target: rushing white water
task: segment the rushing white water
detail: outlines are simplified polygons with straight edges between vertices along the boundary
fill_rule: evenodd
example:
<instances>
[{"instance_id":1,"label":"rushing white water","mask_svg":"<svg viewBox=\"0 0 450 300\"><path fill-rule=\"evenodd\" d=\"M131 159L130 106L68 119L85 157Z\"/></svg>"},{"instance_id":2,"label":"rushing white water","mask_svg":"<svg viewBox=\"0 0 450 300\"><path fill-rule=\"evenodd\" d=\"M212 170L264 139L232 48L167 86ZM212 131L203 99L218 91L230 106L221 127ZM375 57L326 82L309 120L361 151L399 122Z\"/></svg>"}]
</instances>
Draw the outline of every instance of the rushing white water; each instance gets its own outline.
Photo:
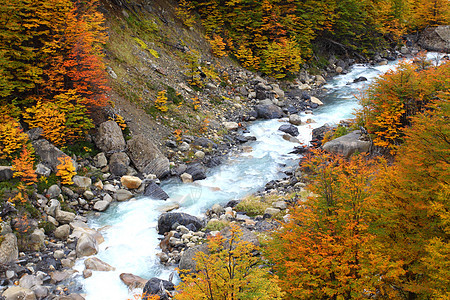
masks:
<instances>
[{"instance_id":1,"label":"rushing white water","mask_svg":"<svg viewBox=\"0 0 450 300\"><path fill-rule=\"evenodd\" d=\"M207 179L190 184L183 184L178 180L163 181L162 188L172 197L167 201L159 201L143 197L135 201L114 204L99 217L90 219L90 225L95 228L106 226L102 232L106 240L101 245L97 257L115 267L117 271L109 272L93 272L92 277L84 280L80 278L88 300L108 299L113 300L133 299L132 295L118 277L122 273L130 273L147 278L156 277L167 279L172 270L161 266L155 254L160 251L156 227L158 217L162 208L175 202L180 204L180 211L199 216L215 203L223 204L230 200L240 198L262 188L268 181L282 177L281 166L296 164L298 156L289 153L296 144L283 140L282 133L278 129L280 125L285 124L287 120L257 121L249 127L250 134L256 137L257 141L246 144L251 147L251 151L230 155L223 164L209 171ZM355 96L375 77L394 67L394 62L388 65L373 67L355 65L348 74L339 76L325 85L329 92L323 100L325 105L314 111L314 115L301 114L303 121L311 117L316 123L298 126L300 133L299 140L306 144L310 141L312 129L327 123L336 123L343 119L351 118L353 110L358 106ZM354 79L361 76L367 77L368 81L357 83L352 83ZM83 270L83 260L77 262L78 270Z\"/></svg>"}]
</instances>

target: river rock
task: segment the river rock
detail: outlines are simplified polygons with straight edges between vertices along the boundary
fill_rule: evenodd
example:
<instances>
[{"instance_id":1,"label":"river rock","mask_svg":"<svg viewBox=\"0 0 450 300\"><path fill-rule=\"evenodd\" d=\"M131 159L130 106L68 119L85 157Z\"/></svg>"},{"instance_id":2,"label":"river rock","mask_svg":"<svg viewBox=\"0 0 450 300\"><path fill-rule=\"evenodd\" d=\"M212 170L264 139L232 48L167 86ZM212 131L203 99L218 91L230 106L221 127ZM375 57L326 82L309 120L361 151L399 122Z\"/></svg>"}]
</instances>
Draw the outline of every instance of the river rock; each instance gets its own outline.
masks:
<instances>
[{"instance_id":1,"label":"river rock","mask_svg":"<svg viewBox=\"0 0 450 300\"><path fill-rule=\"evenodd\" d=\"M299 126L297 125L301 125L301 119L299 115L295 114L291 114L289 117L289 122L294 125Z\"/></svg>"},{"instance_id":2,"label":"river rock","mask_svg":"<svg viewBox=\"0 0 450 300\"><path fill-rule=\"evenodd\" d=\"M44 248L45 234L43 229L37 228L30 234L30 236L28 242L28 244L29 248L35 251L38 251Z\"/></svg>"},{"instance_id":3,"label":"river rock","mask_svg":"<svg viewBox=\"0 0 450 300\"><path fill-rule=\"evenodd\" d=\"M201 244L188 249L182 254L179 264L179 268L182 273L188 273L192 272L196 270L196 262L194 261L194 257L195 257L197 253L202 252L206 254L207 252L208 254L208 245L206 244Z\"/></svg>"},{"instance_id":4,"label":"river rock","mask_svg":"<svg viewBox=\"0 0 450 300\"><path fill-rule=\"evenodd\" d=\"M97 211L101 211L100 212L104 211L109 207L110 203L110 202L104 200L100 200L100 201L95 202L93 209Z\"/></svg>"},{"instance_id":5,"label":"river rock","mask_svg":"<svg viewBox=\"0 0 450 300\"><path fill-rule=\"evenodd\" d=\"M130 290L132 290L136 288L144 288L144 287L148 280L136 275L134 275L130 273L123 273L119 275L121 280Z\"/></svg>"},{"instance_id":6,"label":"river rock","mask_svg":"<svg viewBox=\"0 0 450 300\"><path fill-rule=\"evenodd\" d=\"M55 259L59 259L60 260L64 258L65 254L64 255L64 250L60 250L62 249L58 250L55 250L53 254L53 256Z\"/></svg>"},{"instance_id":7,"label":"river rock","mask_svg":"<svg viewBox=\"0 0 450 300\"><path fill-rule=\"evenodd\" d=\"M273 216L279 213L280 213L280 209L272 207L270 207L266 209L264 213L265 214L269 214L267 215Z\"/></svg>"},{"instance_id":8,"label":"river rock","mask_svg":"<svg viewBox=\"0 0 450 300\"><path fill-rule=\"evenodd\" d=\"M47 193L48 198L56 198L61 194L61 190L59 186L55 184L51 186L48 189L46 195Z\"/></svg>"},{"instance_id":9,"label":"river rock","mask_svg":"<svg viewBox=\"0 0 450 300\"><path fill-rule=\"evenodd\" d=\"M34 293L32 290L18 286L12 286L8 288L2 293L2 298L3 296L5 300L35 300L36 298Z\"/></svg>"},{"instance_id":10,"label":"river rock","mask_svg":"<svg viewBox=\"0 0 450 300\"><path fill-rule=\"evenodd\" d=\"M40 156L41 163L51 169L55 172L57 171L57 166L62 163L57 159L60 158L69 157L59 149L43 138L32 142L35 153L39 158ZM74 166L76 169L76 163L72 160Z\"/></svg>"},{"instance_id":11,"label":"river rock","mask_svg":"<svg viewBox=\"0 0 450 300\"><path fill-rule=\"evenodd\" d=\"M299 134L298 128L295 126L291 124L283 124L285 125L281 125L278 129L279 130L286 133L290 134L292 136L298 136Z\"/></svg>"},{"instance_id":12,"label":"river rock","mask_svg":"<svg viewBox=\"0 0 450 300\"><path fill-rule=\"evenodd\" d=\"M313 96L311 96L310 99L311 102L320 106L323 105L323 102L317 98Z\"/></svg>"},{"instance_id":13,"label":"river rock","mask_svg":"<svg viewBox=\"0 0 450 300\"><path fill-rule=\"evenodd\" d=\"M108 162L106 156L104 152L101 152L97 154L93 159L94 166L98 168L102 168L108 165Z\"/></svg>"},{"instance_id":14,"label":"river rock","mask_svg":"<svg viewBox=\"0 0 450 300\"><path fill-rule=\"evenodd\" d=\"M87 200L89 200L89 201L94 199L95 197L94 193L92 192L93 191L87 190L83 193L83 197Z\"/></svg>"},{"instance_id":15,"label":"river rock","mask_svg":"<svg viewBox=\"0 0 450 300\"><path fill-rule=\"evenodd\" d=\"M283 134L282 138L285 140L286 140L293 143L300 143L299 139L296 138L289 134Z\"/></svg>"},{"instance_id":16,"label":"river rock","mask_svg":"<svg viewBox=\"0 0 450 300\"><path fill-rule=\"evenodd\" d=\"M65 211L58 209L56 211L55 217L58 222L62 224L67 224L73 221L75 217L75 213Z\"/></svg>"},{"instance_id":17,"label":"river rock","mask_svg":"<svg viewBox=\"0 0 450 300\"><path fill-rule=\"evenodd\" d=\"M110 158L109 165L109 170L113 175L120 176L126 175L128 171L128 168L130 164L130 159L126 153L122 152L116 152L118 153L113 153Z\"/></svg>"},{"instance_id":18,"label":"river rock","mask_svg":"<svg viewBox=\"0 0 450 300\"><path fill-rule=\"evenodd\" d=\"M356 152L360 153L364 153L369 151L371 145L370 141L361 140L361 130L356 130L348 134L328 142L323 145L323 149L328 152L335 153L342 155L347 158L351 155Z\"/></svg>"},{"instance_id":19,"label":"river rock","mask_svg":"<svg viewBox=\"0 0 450 300\"><path fill-rule=\"evenodd\" d=\"M203 226L202 221L196 217L185 213L177 212L168 212L170 213L165 213L160 216L158 220L158 233L161 234L171 231L174 224L182 225L187 226L190 224L195 227L195 231L200 230Z\"/></svg>"},{"instance_id":20,"label":"river rock","mask_svg":"<svg viewBox=\"0 0 450 300\"><path fill-rule=\"evenodd\" d=\"M58 239L62 240L66 240L67 238L70 234L70 225L66 224L65 224L58 227L54 230L54 236Z\"/></svg>"},{"instance_id":21,"label":"river rock","mask_svg":"<svg viewBox=\"0 0 450 300\"><path fill-rule=\"evenodd\" d=\"M94 141L99 149L100 149L104 152L109 153L107 152L121 151L125 150L126 146L125 140L123 136L122 131L118 124L114 120L110 120L105 122L101 123L98 129L97 134L94 138Z\"/></svg>"},{"instance_id":22,"label":"river rock","mask_svg":"<svg viewBox=\"0 0 450 300\"><path fill-rule=\"evenodd\" d=\"M19 285L24 288L31 289L32 289L43 284L42 280L38 277L33 275L26 274L22 276L19 281Z\"/></svg>"},{"instance_id":23,"label":"river rock","mask_svg":"<svg viewBox=\"0 0 450 300\"><path fill-rule=\"evenodd\" d=\"M83 233L80 237L77 242L76 249L76 253L78 258L82 258L81 257L93 255L98 253L98 245L96 240L92 235L85 233Z\"/></svg>"},{"instance_id":24,"label":"river rock","mask_svg":"<svg viewBox=\"0 0 450 300\"><path fill-rule=\"evenodd\" d=\"M204 167L200 164L196 163L197 164L191 164L187 167L186 172L192 176L193 181L205 179L206 177L206 171Z\"/></svg>"},{"instance_id":25,"label":"river rock","mask_svg":"<svg viewBox=\"0 0 450 300\"><path fill-rule=\"evenodd\" d=\"M35 173L38 175L46 177L50 176L51 172L51 169L47 167L41 163L39 163L36 167Z\"/></svg>"},{"instance_id":26,"label":"river rock","mask_svg":"<svg viewBox=\"0 0 450 300\"><path fill-rule=\"evenodd\" d=\"M97 230L90 228L89 227L86 223L77 220L75 221L74 221L69 224L72 229L72 232L69 238L74 239L79 239L83 234L87 234L91 236L96 240L97 244L101 244L104 240L103 236Z\"/></svg>"},{"instance_id":27,"label":"river rock","mask_svg":"<svg viewBox=\"0 0 450 300\"><path fill-rule=\"evenodd\" d=\"M276 201L278 202L274 202L272 205L273 207L281 210L285 210L287 207L287 205L285 201Z\"/></svg>"},{"instance_id":28,"label":"river rock","mask_svg":"<svg viewBox=\"0 0 450 300\"><path fill-rule=\"evenodd\" d=\"M95 271L113 271L116 269L115 268L103 261L95 257L91 258L89 258L84 261L85 267L87 269L89 269Z\"/></svg>"},{"instance_id":29,"label":"river rock","mask_svg":"<svg viewBox=\"0 0 450 300\"><path fill-rule=\"evenodd\" d=\"M76 186L81 187L79 188L87 189L91 186L92 182L93 181L89 178L88 177L75 175L76 176L73 176L72 180Z\"/></svg>"},{"instance_id":30,"label":"river rock","mask_svg":"<svg viewBox=\"0 0 450 300\"><path fill-rule=\"evenodd\" d=\"M151 279L147 281L144 287L143 292L144 294L149 295L159 295L161 300L165 300L169 299L169 298L165 290L172 291L176 290L175 289L174 285L171 281L164 280L157 278L151 278ZM161 290L161 286L162 286L164 290Z\"/></svg>"},{"instance_id":31,"label":"river rock","mask_svg":"<svg viewBox=\"0 0 450 300\"><path fill-rule=\"evenodd\" d=\"M269 105L256 105L255 108L256 113L258 118L269 119L281 118L283 115L282 109L279 107L273 104Z\"/></svg>"},{"instance_id":32,"label":"river rock","mask_svg":"<svg viewBox=\"0 0 450 300\"><path fill-rule=\"evenodd\" d=\"M450 25L443 25L435 27L427 27L420 35L418 43L422 47L430 51L433 51L446 53L450 52Z\"/></svg>"},{"instance_id":33,"label":"river rock","mask_svg":"<svg viewBox=\"0 0 450 300\"><path fill-rule=\"evenodd\" d=\"M52 283L57 283L65 280L69 278L72 274L76 272L75 270L66 270L62 271L54 271L50 273Z\"/></svg>"},{"instance_id":34,"label":"river rock","mask_svg":"<svg viewBox=\"0 0 450 300\"><path fill-rule=\"evenodd\" d=\"M225 128L225 129L230 131L233 130L237 130L239 128L239 124L235 122L224 122L223 124Z\"/></svg>"},{"instance_id":35,"label":"river rock","mask_svg":"<svg viewBox=\"0 0 450 300\"><path fill-rule=\"evenodd\" d=\"M315 78L315 82L317 85L321 85L326 83L326 81L323 76L319 75L316 75Z\"/></svg>"},{"instance_id":36,"label":"river rock","mask_svg":"<svg viewBox=\"0 0 450 300\"><path fill-rule=\"evenodd\" d=\"M183 183L192 183L193 181L192 175L187 173L184 173L180 175L180 177Z\"/></svg>"},{"instance_id":37,"label":"river rock","mask_svg":"<svg viewBox=\"0 0 450 300\"><path fill-rule=\"evenodd\" d=\"M12 233L7 233L7 234L3 236L3 240L0 245L0 264L8 264L17 260L18 258L18 249L17 240L16 236Z\"/></svg>"},{"instance_id":38,"label":"river rock","mask_svg":"<svg viewBox=\"0 0 450 300\"><path fill-rule=\"evenodd\" d=\"M151 180L147 185L145 188L144 192L144 196L150 197L150 198L158 200L166 200L170 197L169 196L155 181Z\"/></svg>"},{"instance_id":39,"label":"river rock","mask_svg":"<svg viewBox=\"0 0 450 300\"><path fill-rule=\"evenodd\" d=\"M7 181L13 178L13 174L12 167L10 166L0 166L0 182L5 181Z\"/></svg>"},{"instance_id":40,"label":"river rock","mask_svg":"<svg viewBox=\"0 0 450 300\"><path fill-rule=\"evenodd\" d=\"M116 200L119 201L119 202L128 200L132 198L133 196L133 195L130 191L123 189L119 189L114 195Z\"/></svg>"},{"instance_id":41,"label":"river rock","mask_svg":"<svg viewBox=\"0 0 450 300\"><path fill-rule=\"evenodd\" d=\"M200 146L204 148L214 148L214 149L218 148L218 145L212 141L204 137L199 137L201 138L196 138L192 143L192 145Z\"/></svg>"},{"instance_id":42,"label":"river rock","mask_svg":"<svg viewBox=\"0 0 450 300\"><path fill-rule=\"evenodd\" d=\"M166 176L169 172L169 161L156 147L150 140L140 133L128 141L128 153L131 159L138 170L143 173L150 174L155 174L159 178Z\"/></svg>"},{"instance_id":43,"label":"river rock","mask_svg":"<svg viewBox=\"0 0 450 300\"><path fill-rule=\"evenodd\" d=\"M194 155L195 155L195 157L199 159L203 159L205 156L205 152L198 150L200 151L196 151Z\"/></svg>"},{"instance_id":44,"label":"river rock","mask_svg":"<svg viewBox=\"0 0 450 300\"><path fill-rule=\"evenodd\" d=\"M142 183L142 180L139 178L135 176L131 176L125 175L127 176L122 176L120 180L123 186L124 186L129 189L136 189L140 187Z\"/></svg>"}]
</instances>

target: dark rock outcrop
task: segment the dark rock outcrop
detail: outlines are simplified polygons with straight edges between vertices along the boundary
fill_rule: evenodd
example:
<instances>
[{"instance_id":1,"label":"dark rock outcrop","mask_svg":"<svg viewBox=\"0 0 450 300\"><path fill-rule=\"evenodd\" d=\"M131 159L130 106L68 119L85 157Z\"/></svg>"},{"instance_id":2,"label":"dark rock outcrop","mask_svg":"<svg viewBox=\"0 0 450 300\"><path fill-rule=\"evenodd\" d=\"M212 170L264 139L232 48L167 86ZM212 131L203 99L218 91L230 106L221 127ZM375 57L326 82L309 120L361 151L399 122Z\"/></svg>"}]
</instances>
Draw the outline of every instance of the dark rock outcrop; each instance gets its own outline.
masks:
<instances>
[{"instance_id":1,"label":"dark rock outcrop","mask_svg":"<svg viewBox=\"0 0 450 300\"><path fill-rule=\"evenodd\" d=\"M430 27L426 28L421 34L419 40L419 45L429 51L446 52L446 53L450 52L450 25L442 25L444 26Z\"/></svg>"},{"instance_id":2,"label":"dark rock outcrop","mask_svg":"<svg viewBox=\"0 0 450 300\"><path fill-rule=\"evenodd\" d=\"M273 105L256 105L255 108L258 118L269 119L281 118L283 115L282 109L276 105L272 104Z\"/></svg>"},{"instance_id":3,"label":"dark rock outcrop","mask_svg":"<svg viewBox=\"0 0 450 300\"><path fill-rule=\"evenodd\" d=\"M68 156L48 141L44 139L40 139L32 142L36 154L40 157L42 164L56 172L58 166L61 162L57 158L64 157ZM73 163L76 168L76 165L73 161Z\"/></svg>"},{"instance_id":4,"label":"dark rock outcrop","mask_svg":"<svg viewBox=\"0 0 450 300\"><path fill-rule=\"evenodd\" d=\"M149 182L145 188L143 195L149 197L153 199L162 200L167 200L169 197L169 195L152 180L152 181Z\"/></svg>"},{"instance_id":5,"label":"dark rock outcrop","mask_svg":"<svg viewBox=\"0 0 450 300\"><path fill-rule=\"evenodd\" d=\"M144 287L143 292L144 294L149 296L153 295L157 295L163 300L169 299L166 290L169 291L174 291L175 289L174 285L172 282L154 277L147 281L147 282Z\"/></svg>"},{"instance_id":6,"label":"dark rock outcrop","mask_svg":"<svg viewBox=\"0 0 450 300\"><path fill-rule=\"evenodd\" d=\"M195 231L197 231L203 227L202 221L196 217L185 213L175 212L168 212L170 213L165 213L160 216L158 220L158 233L163 234L172 230L173 225L177 223L180 225L188 226L189 224L193 224L195 227Z\"/></svg>"},{"instance_id":7,"label":"dark rock outcrop","mask_svg":"<svg viewBox=\"0 0 450 300\"><path fill-rule=\"evenodd\" d=\"M284 124L286 125L281 125L278 130L279 130L286 133L290 134L292 136L298 136L299 134L298 128L296 126L289 124Z\"/></svg>"},{"instance_id":8,"label":"dark rock outcrop","mask_svg":"<svg viewBox=\"0 0 450 300\"><path fill-rule=\"evenodd\" d=\"M191 175L193 180L201 180L206 178L206 171L204 167L200 164L192 164L188 166L185 172Z\"/></svg>"}]
</instances>

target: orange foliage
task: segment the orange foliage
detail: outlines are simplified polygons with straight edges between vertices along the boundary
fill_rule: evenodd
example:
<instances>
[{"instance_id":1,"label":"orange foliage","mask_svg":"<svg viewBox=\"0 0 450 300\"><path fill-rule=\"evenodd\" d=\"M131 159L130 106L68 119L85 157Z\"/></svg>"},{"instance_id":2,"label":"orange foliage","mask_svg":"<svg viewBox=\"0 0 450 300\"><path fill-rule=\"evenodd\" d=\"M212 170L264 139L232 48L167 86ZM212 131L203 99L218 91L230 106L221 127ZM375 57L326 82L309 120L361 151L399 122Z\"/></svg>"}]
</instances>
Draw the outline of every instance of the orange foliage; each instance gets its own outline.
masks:
<instances>
[{"instance_id":1,"label":"orange foliage","mask_svg":"<svg viewBox=\"0 0 450 300\"><path fill-rule=\"evenodd\" d=\"M227 55L225 50L226 44L221 36L214 34L212 39L209 39L209 42L212 49L212 53L217 57L222 57Z\"/></svg>"},{"instance_id":2,"label":"orange foliage","mask_svg":"<svg viewBox=\"0 0 450 300\"><path fill-rule=\"evenodd\" d=\"M37 176L34 170L34 158L31 152L27 147L23 146L20 156L17 158L13 159L13 163L12 170L16 173L12 176L21 178L21 181L27 185L31 185L37 182Z\"/></svg>"},{"instance_id":3,"label":"orange foliage","mask_svg":"<svg viewBox=\"0 0 450 300\"><path fill-rule=\"evenodd\" d=\"M371 192L369 185L374 176L374 172L369 161L363 156L356 156L347 161L340 157L318 151L302 165L310 171L309 178L313 179L309 189L316 195L300 205L296 206L290 215L290 220L279 231L275 232L266 251L267 257L272 261L282 289L288 293L290 299L359 299L364 297L361 293L368 295L375 294L393 299L399 298L397 291L390 286L390 281L404 273L395 262L386 263L386 258L371 245L375 237L369 230L369 220L372 203L370 196Z\"/></svg>"}]
</instances>

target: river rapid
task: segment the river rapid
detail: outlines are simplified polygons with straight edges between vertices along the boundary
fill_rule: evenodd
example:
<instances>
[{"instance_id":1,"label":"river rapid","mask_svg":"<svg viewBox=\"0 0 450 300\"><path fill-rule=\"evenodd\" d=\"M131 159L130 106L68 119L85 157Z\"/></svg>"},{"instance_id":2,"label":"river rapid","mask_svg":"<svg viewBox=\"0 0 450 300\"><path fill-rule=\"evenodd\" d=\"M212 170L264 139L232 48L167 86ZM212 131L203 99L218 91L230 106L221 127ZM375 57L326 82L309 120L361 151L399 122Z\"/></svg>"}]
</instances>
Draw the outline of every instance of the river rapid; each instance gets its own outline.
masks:
<instances>
[{"instance_id":1,"label":"river rapid","mask_svg":"<svg viewBox=\"0 0 450 300\"><path fill-rule=\"evenodd\" d=\"M158 236L156 228L158 218L163 208L176 202L181 206L177 211L185 212L199 217L215 203L224 204L233 199L239 199L264 187L267 182L284 177L282 170L298 164L298 155L288 154L296 144L287 141L282 138L283 133L277 129L283 124L288 124L288 119L255 121L248 128L248 135L255 136L258 140L244 144L250 152L231 153L220 166L210 169L207 178L191 184L183 184L179 179L173 179L162 182L161 187L169 194L170 199L163 201L142 197L135 201L116 203L98 217L92 217L89 221L90 227L100 229L106 241L99 246L99 253L95 256L116 268L113 272L96 272L88 279L79 279L88 300L97 300L101 299L116 300L133 299L133 293L120 281L119 274L130 273L146 278L156 277L167 280L173 269L162 266L155 254L160 252ZM352 113L358 106L357 95L377 76L395 67L397 62L391 62L387 65L379 66L354 65L347 74L337 76L324 87L329 91L321 100L325 104L310 114L300 114L303 122L310 118L316 122L298 126L300 134L297 138L304 144L308 144L311 139L311 130L327 123L331 124L353 117ZM83 260L78 260L76 267L81 273L83 269ZM362 76L369 80L353 84L353 80ZM432 58L434 54L428 54Z\"/></svg>"}]
</instances>

